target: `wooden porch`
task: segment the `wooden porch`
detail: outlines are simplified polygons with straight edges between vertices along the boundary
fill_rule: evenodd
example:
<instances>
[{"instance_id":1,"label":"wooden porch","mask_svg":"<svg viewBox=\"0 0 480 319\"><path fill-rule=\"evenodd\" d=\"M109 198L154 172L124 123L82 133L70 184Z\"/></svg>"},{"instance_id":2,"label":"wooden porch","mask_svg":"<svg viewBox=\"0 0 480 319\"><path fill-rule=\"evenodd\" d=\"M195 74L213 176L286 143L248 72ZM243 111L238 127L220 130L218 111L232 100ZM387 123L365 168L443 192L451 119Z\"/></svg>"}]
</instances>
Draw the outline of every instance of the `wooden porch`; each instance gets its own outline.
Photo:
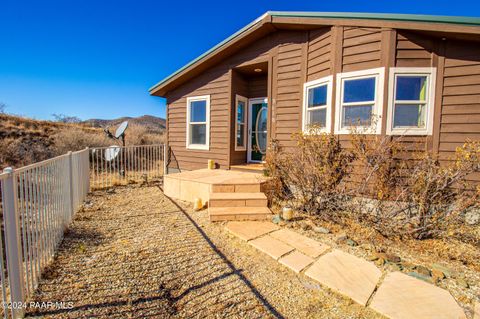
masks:
<instances>
[{"instance_id":1,"label":"wooden porch","mask_svg":"<svg viewBox=\"0 0 480 319\"><path fill-rule=\"evenodd\" d=\"M206 169L199 169L201 170L188 171L180 173L166 175L164 178L164 193L169 197L193 203L197 198L201 199L202 203L208 207L210 219L212 221L237 220L265 220L270 218L272 213L267 206L267 199L265 195L262 191L262 184L266 181L266 177L259 173L233 170L226 170L218 169L214 170Z\"/></svg>"}]
</instances>

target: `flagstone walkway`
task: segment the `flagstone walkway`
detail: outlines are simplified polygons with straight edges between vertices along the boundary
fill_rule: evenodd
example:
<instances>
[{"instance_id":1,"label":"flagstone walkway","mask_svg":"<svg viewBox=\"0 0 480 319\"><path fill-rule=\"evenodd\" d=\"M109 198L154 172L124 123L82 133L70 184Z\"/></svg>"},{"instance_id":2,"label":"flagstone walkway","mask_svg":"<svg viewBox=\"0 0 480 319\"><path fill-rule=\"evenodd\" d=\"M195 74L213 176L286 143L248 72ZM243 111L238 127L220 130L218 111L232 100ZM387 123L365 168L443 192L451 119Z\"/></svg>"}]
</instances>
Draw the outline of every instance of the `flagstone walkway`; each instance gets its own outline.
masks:
<instances>
[{"instance_id":1,"label":"flagstone walkway","mask_svg":"<svg viewBox=\"0 0 480 319\"><path fill-rule=\"evenodd\" d=\"M423 318L448 319L455 319L466 318L466 315L448 291L433 285L399 272L393 272L384 274L372 263L337 249L333 249L326 245L288 229L283 229L269 222L261 222L248 221L244 222L230 222L226 225L226 229L249 244L278 261L295 272L303 274L317 281L330 289L350 298L361 305L368 307L392 319Z\"/></svg>"}]
</instances>

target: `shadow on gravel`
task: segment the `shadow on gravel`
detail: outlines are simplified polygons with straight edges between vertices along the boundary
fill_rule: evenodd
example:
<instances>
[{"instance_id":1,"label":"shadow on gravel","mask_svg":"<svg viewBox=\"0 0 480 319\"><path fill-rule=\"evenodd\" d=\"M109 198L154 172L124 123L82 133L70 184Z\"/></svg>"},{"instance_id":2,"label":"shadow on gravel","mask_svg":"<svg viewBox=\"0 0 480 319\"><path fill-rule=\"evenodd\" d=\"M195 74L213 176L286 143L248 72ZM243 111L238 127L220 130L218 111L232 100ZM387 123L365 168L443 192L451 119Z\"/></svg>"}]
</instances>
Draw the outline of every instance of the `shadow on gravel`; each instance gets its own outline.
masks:
<instances>
[{"instance_id":1,"label":"shadow on gravel","mask_svg":"<svg viewBox=\"0 0 480 319\"><path fill-rule=\"evenodd\" d=\"M220 251L203 230L191 217L185 210L172 199L166 195L165 195L161 186L158 186L164 195L171 203L177 207L180 212L184 215L200 234L208 244L213 251L217 254L228 267L232 272L227 273L196 286L190 287L179 296L175 296L175 301L179 300L190 292L194 290L199 289L221 280L229 276L234 275L238 277L248 288L268 311L276 318L284 318L284 316L277 311L274 306L269 303L267 299L263 296L249 280L243 275L241 270L236 268L230 260Z\"/></svg>"}]
</instances>

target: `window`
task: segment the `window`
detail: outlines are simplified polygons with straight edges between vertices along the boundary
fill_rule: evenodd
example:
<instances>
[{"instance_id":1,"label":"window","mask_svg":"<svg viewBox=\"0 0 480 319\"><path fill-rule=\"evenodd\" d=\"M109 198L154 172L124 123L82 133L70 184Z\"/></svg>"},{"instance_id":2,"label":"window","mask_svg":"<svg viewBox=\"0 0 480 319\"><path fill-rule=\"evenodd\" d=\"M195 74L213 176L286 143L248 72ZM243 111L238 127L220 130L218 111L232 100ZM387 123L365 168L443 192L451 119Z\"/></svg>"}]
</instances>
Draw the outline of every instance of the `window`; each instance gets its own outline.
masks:
<instances>
[{"instance_id":1,"label":"window","mask_svg":"<svg viewBox=\"0 0 480 319\"><path fill-rule=\"evenodd\" d=\"M381 133L381 118L383 103L384 68L378 68L346 73L337 74L337 86L335 124L335 133L340 134L350 134L352 128L358 128L365 132L369 132L378 134Z\"/></svg>"},{"instance_id":2,"label":"window","mask_svg":"<svg viewBox=\"0 0 480 319\"><path fill-rule=\"evenodd\" d=\"M246 150L246 125L247 115L246 117L247 98L243 97L239 95L236 95L235 104L235 135L236 139L235 150L238 151L242 150Z\"/></svg>"},{"instance_id":3,"label":"window","mask_svg":"<svg viewBox=\"0 0 480 319\"><path fill-rule=\"evenodd\" d=\"M312 128L321 132L329 132L330 130L332 84L333 76L329 76L324 78L306 83L305 82L304 89L303 125L303 132L307 131Z\"/></svg>"},{"instance_id":4,"label":"window","mask_svg":"<svg viewBox=\"0 0 480 319\"><path fill-rule=\"evenodd\" d=\"M187 148L190 149L209 150L209 137L210 115L210 96L187 97Z\"/></svg>"},{"instance_id":5,"label":"window","mask_svg":"<svg viewBox=\"0 0 480 319\"><path fill-rule=\"evenodd\" d=\"M435 80L436 68L390 68L389 91L389 103L387 123L387 134L416 135L431 135L433 127L433 119Z\"/></svg>"}]
</instances>

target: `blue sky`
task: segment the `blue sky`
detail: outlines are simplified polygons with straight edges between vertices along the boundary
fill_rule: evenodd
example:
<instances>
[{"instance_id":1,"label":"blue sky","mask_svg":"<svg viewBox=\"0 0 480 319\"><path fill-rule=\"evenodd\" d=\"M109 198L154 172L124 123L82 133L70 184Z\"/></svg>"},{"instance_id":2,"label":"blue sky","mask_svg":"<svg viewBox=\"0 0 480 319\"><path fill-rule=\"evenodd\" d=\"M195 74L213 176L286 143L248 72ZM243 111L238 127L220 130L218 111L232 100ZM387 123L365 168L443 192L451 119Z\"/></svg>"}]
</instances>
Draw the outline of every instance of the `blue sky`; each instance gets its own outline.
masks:
<instances>
[{"instance_id":1,"label":"blue sky","mask_svg":"<svg viewBox=\"0 0 480 319\"><path fill-rule=\"evenodd\" d=\"M447 15L480 16L480 1L408 0L360 0L325 1L277 0L209 1L97 0L42 0L3 0L0 6L0 102L7 104L7 112L42 119L51 119L51 113L61 113L82 118L110 118L148 114L165 117L165 104L161 98L148 96L148 88L256 18L268 10L370 12L379 12Z\"/></svg>"}]
</instances>

